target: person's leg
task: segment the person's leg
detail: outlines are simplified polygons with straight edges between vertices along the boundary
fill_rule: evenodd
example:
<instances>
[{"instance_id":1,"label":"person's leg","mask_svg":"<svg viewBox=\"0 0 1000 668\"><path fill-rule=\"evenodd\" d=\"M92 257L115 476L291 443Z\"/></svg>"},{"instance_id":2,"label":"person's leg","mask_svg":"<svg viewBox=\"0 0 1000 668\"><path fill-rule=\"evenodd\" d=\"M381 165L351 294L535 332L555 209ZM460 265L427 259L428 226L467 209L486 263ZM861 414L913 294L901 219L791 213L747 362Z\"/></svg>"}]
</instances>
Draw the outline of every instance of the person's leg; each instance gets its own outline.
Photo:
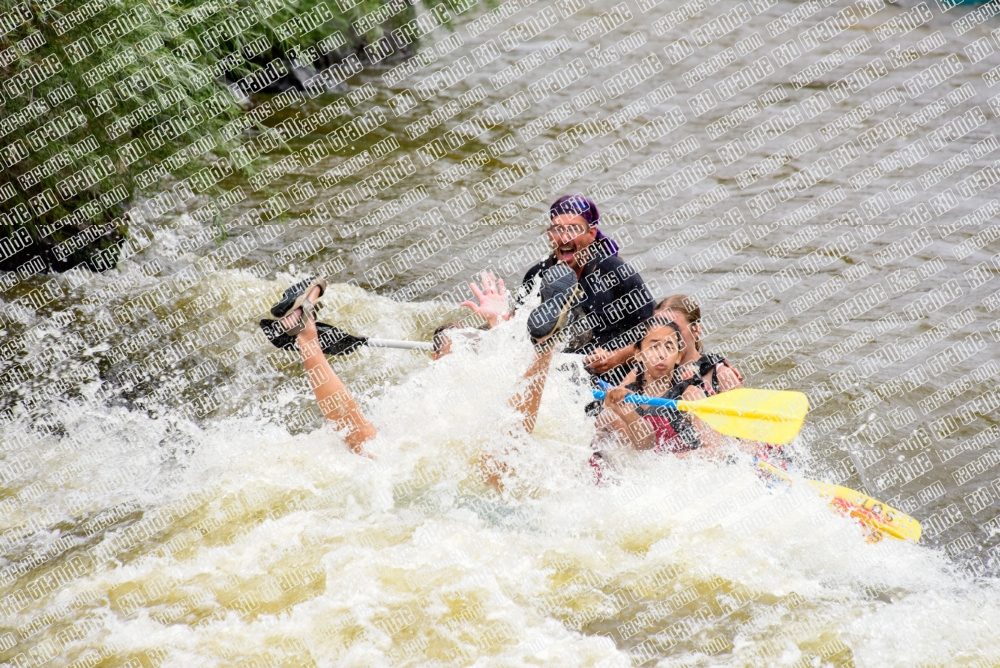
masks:
<instances>
[{"instance_id":1,"label":"person's leg","mask_svg":"<svg viewBox=\"0 0 1000 668\"><path fill-rule=\"evenodd\" d=\"M296 338L296 343L300 351L306 371L320 407L326 419L331 421L339 428L347 429L345 440L352 451L360 455L368 456L362 447L365 442L374 438L377 434L377 430L366 418L344 384L339 378L329 364L322 351L314 319L308 319L304 329ZM281 321L287 327L293 327L302 316L302 311L298 310ZM315 288L313 297L318 297L319 289Z\"/></svg>"}]
</instances>

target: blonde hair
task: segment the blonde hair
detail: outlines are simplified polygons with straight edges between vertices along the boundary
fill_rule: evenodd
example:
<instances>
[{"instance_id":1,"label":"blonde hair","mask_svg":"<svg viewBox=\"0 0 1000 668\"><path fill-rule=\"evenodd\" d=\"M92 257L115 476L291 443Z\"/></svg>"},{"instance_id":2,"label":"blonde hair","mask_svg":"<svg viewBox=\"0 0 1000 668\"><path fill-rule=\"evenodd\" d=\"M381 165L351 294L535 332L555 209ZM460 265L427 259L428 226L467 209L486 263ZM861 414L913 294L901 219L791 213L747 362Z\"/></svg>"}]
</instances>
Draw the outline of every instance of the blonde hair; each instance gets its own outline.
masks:
<instances>
[{"instance_id":1,"label":"blonde hair","mask_svg":"<svg viewBox=\"0 0 1000 668\"><path fill-rule=\"evenodd\" d=\"M667 297L657 304L655 308L655 314L665 310L670 310L675 311L684 315L690 325L700 324L701 318L701 313L700 308L694 300L686 295L682 294L676 294ZM695 346L698 352L703 352L704 348L700 337L695 337Z\"/></svg>"}]
</instances>

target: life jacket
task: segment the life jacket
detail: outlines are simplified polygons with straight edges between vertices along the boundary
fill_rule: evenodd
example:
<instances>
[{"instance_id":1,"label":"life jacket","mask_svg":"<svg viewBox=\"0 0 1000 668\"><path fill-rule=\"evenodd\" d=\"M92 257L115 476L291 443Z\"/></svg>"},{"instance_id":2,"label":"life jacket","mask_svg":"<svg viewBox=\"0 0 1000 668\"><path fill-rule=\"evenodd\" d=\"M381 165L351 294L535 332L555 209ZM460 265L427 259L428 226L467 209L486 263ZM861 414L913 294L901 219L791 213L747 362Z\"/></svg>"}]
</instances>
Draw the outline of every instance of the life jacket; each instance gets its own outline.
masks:
<instances>
[{"instance_id":1,"label":"life jacket","mask_svg":"<svg viewBox=\"0 0 1000 668\"><path fill-rule=\"evenodd\" d=\"M676 409L659 406L646 406L636 405L636 412L651 425L656 435L656 441L653 450L658 453L666 452L677 453L693 450L701 446L692 425L685 415ZM661 397L669 399L680 399L687 388L693 386L704 389L701 375L694 378L677 382ZM603 478L605 463L602 453L596 447L588 462L595 484L600 484ZM596 409L590 415L596 415L600 412L601 404L595 401L588 408ZM637 384L633 382L625 387L633 392L638 392Z\"/></svg>"},{"instance_id":2,"label":"life jacket","mask_svg":"<svg viewBox=\"0 0 1000 668\"><path fill-rule=\"evenodd\" d=\"M653 450L658 453L663 452L679 453L696 449L701 446L692 425L686 416L675 408L660 406L647 406L637 405L636 411L654 430L656 440ZM679 382L672 386L662 397L668 399L679 399L688 386L701 386L701 377ZM639 390L633 382L626 388L634 392Z\"/></svg>"},{"instance_id":3,"label":"life jacket","mask_svg":"<svg viewBox=\"0 0 1000 668\"><path fill-rule=\"evenodd\" d=\"M696 362L698 376L702 378L710 375L710 380L708 384L702 384L701 387L707 396L711 396L721 392L716 371L720 365L724 365L733 370L742 382L742 377L728 361L726 358L721 355L713 353L704 353Z\"/></svg>"},{"instance_id":4,"label":"life jacket","mask_svg":"<svg viewBox=\"0 0 1000 668\"><path fill-rule=\"evenodd\" d=\"M585 297L574 309L576 326L567 327L572 337L567 352L592 353L596 346L614 350L625 344L618 341L654 314L654 301L651 293L638 272L617 256L617 247L606 238L597 240L587 248L590 256L582 271L580 282ZM514 294L515 301L520 305L528 295L542 272L558 263L553 254L528 269L522 280L522 285ZM623 303L629 304L631 308L621 309Z\"/></svg>"}]
</instances>

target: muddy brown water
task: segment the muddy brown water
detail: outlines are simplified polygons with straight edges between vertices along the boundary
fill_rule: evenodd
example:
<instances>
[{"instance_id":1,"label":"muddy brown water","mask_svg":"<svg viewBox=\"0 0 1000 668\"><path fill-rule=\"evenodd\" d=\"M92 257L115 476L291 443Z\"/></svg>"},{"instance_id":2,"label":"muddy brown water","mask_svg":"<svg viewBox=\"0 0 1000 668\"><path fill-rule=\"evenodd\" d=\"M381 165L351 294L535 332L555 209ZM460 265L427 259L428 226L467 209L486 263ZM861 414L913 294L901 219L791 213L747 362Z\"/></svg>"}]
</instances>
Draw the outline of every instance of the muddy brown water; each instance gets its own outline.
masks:
<instances>
[{"instance_id":1,"label":"muddy brown water","mask_svg":"<svg viewBox=\"0 0 1000 668\"><path fill-rule=\"evenodd\" d=\"M905 31L921 7L853 4L855 22L842 30L835 17L848 5L718 3L671 27L681 6L600 2L533 5L480 33L463 17L455 33L435 32L438 61L390 87L377 69L350 78L348 95L315 98L281 110L269 126L340 104L347 114L271 152L273 165L294 151L301 162L263 188L230 176L220 185L245 199L196 197L149 223L150 245L113 272L29 278L4 293L3 612L0 659L42 665L428 665L706 665L996 665L996 621L998 323L996 162L995 18L959 34L951 22L976 14L958 7ZM334 282L320 315L357 334L428 340L435 325L458 316L475 273L489 267L513 286L540 251L548 201L574 190L599 202L603 228L660 297L680 291L696 297L706 315L707 345L731 358L752 385L804 391L812 404L802 437L791 447L799 474L860 488L921 520L925 536L918 547L889 540L869 545L853 522L832 515L806 488L769 489L745 467L616 453L613 483L595 489L585 465L593 429L569 370L553 375L535 436L510 439L506 401L528 359L522 317L438 364L417 352L365 350L333 363L381 429L374 463L353 458L321 420L296 359L265 347L254 322L291 280L323 266ZM385 121L309 166L302 157L346 118ZM503 497L485 490L476 474L483 451L506 457L516 474ZM506 50L512 25L544 10L558 23ZM429 73L465 63L474 71L425 101ZM819 11L783 31L779 16Z\"/></svg>"}]
</instances>

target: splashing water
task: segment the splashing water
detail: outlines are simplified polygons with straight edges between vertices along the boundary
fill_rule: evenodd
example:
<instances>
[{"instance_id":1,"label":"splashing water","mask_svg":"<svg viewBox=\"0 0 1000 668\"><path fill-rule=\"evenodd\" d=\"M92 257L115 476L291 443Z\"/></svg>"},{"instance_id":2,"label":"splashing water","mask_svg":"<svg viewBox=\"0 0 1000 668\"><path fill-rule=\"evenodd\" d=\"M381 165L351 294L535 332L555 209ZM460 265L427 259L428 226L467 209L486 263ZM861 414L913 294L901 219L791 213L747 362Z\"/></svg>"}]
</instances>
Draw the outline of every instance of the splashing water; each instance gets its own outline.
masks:
<instances>
[{"instance_id":1,"label":"splashing water","mask_svg":"<svg viewBox=\"0 0 1000 668\"><path fill-rule=\"evenodd\" d=\"M45 423L18 416L3 427L7 489L2 529L7 545L2 597L4 660L56 665L261 666L495 665L624 666L659 660L662 665L918 665L1000 658L996 583L963 579L936 550L893 540L869 545L857 524L836 515L805 486L772 489L745 464L610 451L611 474L597 487L587 463L595 427L583 410L590 397L558 363L549 378L536 431L527 436L509 404L532 353L520 334L527 309L516 319L486 333L474 346L457 338L454 354L434 363L418 352L364 350L335 363L379 429L370 460L348 453L340 434L324 425L282 422L312 400L293 352L285 369L258 373L256 388L200 420L175 406L101 401L99 377L82 378L77 398L55 401ZM347 286L333 286L321 317L366 312L384 314L369 330L383 336L415 336L406 316L435 305L397 304ZM215 277L227 293L269 298L279 286L235 272ZM504 491L499 494L481 482L485 454L507 463ZM216 374L216 386L241 376L234 370Z\"/></svg>"}]
</instances>

